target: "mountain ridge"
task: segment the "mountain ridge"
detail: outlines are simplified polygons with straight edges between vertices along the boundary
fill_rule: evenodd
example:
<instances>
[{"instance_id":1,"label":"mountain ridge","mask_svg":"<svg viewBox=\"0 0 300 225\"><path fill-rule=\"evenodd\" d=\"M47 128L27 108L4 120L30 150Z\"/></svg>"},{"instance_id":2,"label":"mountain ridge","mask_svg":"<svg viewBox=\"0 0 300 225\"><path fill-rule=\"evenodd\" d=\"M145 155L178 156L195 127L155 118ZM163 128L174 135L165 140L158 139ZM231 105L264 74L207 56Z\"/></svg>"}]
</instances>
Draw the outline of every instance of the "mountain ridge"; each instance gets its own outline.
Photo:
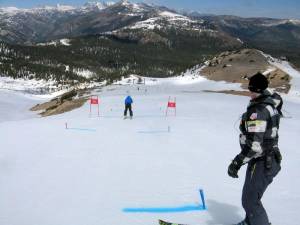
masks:
<instances>
[{"instance_id":1,"label":"mountain ridge","mask_svg":"<svg viewBox=\"0 0 300 225\"><path fill-rule=\"evenodd\" d=\"M82 6L78 7L63 5L38 7L30 9L19 9L14 7L0 8L0 40L15 44L33 44L39 42L45 42L53 39L74 37L84 35L97 34L114 30L130 26L137 22L143 23L148 20L156 17L160 18L163 11L176 14L180 17L185 17L196 22L204 22L210 26L214 26L218 29L224 31L224 26L226 31L231 35L236 33L228 31L231 26L237 26L229 22L236 21L240 23L250 23L254 26L271 27L290 24L300 28L300 20L277 19L267 18L245 18L234 16L227 16L205 15L194 12L186 13L173 10L163 6L152 5L144 3L132 3L129 1L119 1L114 3L110 2L97 1L88 2Z\"/></svg>"},{"instance_id":2,"label":"mountain ridge","mask_svg":"<svg viewBox=\"0 0 300 225\"><path fill-rule=\"evenodd\" d=\"M146 76L165 77L177 75L196 65L201 64L224 51L232 51L247 48L257 49L278 58L283 57L293 63L300 68L300 26L296 20L283 20L268 18L244 18L233 16L221 16L180 13L162 6L158 6L141 3L131 3L127 1L121 1L114 3L105 3L93 2L80 7L61 6L38 8L18 13L16 8L9 9L13 16L8 16L0 12L0 50L0 73L5 76L20 77L33 77L63 81L67 80L71 82L75 80L81 82L91 77L97 81L107 80L111 82L129 74L138 74ZM79 76L88 73L87 77Z\"/></svg>"}]
</instances>

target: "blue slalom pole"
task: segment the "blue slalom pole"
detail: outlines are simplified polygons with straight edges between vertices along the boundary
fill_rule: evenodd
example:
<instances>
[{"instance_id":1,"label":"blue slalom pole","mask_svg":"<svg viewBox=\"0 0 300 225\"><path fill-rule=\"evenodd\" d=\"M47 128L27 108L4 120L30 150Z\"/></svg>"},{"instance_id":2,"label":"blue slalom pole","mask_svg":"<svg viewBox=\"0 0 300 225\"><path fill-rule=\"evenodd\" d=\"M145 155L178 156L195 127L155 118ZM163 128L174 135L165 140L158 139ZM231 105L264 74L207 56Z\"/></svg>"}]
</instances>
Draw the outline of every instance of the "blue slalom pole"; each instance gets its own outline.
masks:
<instances>
[{"instance_id":1,"label":"blue slalom pole","mask_svg":"<svg viewBox=\"0 0 300 225\"><path fill-rule=\"evenodd\" d=\"M199 205L187 205L175 207L152 207L144 208L146 207L138 208L124 208L122 211L126 213L178 213L192 211L203 211L207 210L205 201L204 192L201 188L199 191L202 203L203 204L199 203Z\"/></svg>"},{"instance_id":2,"label":"blue slalom pole","mask_svg":"<svg viewBox=\"0 0 300 225\"><path fill-rule=\"evenodd\" d=\"M122 211L126 213L179 213L193 211L204 211L205 209L203 206L199 205L185 205L187 206L171 207L152 208L124 208Z\"/></svg>"},{"instance_id":3,"label":"blue slalom pole","mask_svg":"<svg viewBox=\"0 0 300 225\"><path fill-rule=\"evenodd\" d=\"M201 188L199 191L200 191L200 195L203 207L203 209L206 209L206 205L204 196L204 192Z\"/></svg>"}]
</instances>

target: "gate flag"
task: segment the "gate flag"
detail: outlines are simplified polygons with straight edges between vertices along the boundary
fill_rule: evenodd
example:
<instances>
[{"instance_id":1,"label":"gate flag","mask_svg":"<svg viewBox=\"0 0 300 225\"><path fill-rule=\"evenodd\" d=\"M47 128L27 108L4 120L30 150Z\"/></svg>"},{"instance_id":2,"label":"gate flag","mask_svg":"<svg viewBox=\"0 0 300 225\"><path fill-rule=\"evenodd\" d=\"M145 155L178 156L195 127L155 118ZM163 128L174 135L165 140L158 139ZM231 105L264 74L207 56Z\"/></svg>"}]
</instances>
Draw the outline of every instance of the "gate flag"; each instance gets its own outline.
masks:
<instances>
[{"instance_id":1,"label":"gate flag","mask_svg":"<svg viewBox=\"0 0 300 225\"><path fill-rule=\"evenodd\" d=\"M90 117L92 113L92 105L93 105L97 106L97 110L98 118L100 114L99 113L99 107L100 101L98 96L91 96L90 101L90 115L89 113Z\"/></svg>"},{"instance_id":2,"label":"gate flag","mask_svg":"<svg viewBox=\"0 0 300 225\"><path fill-rule=\"evenodd\" d=\"M176 110L177 106L176 101L176 97L175 97L172 99L169 95L168 104L167 102L166 116L168 116L169 110L169 109L173 109L175 113L175 117L176 115Z\"/></svg>"}]
</instances>

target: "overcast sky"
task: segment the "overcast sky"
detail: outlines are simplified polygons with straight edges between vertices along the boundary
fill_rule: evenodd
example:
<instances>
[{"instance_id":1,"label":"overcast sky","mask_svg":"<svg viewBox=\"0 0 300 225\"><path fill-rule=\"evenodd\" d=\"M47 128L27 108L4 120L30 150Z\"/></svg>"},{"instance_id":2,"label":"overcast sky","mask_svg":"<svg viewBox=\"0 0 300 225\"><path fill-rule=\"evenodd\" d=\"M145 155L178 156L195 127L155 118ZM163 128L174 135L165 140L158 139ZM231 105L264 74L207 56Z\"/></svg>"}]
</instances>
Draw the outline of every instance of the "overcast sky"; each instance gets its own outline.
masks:
<instances>
[{"instance_id":1,"label":"overcast sky","mask_svg":"<svg viewBox=\"0 0 300 225\"><path fill-rule=\"evenodd\" d=\"M300 0L144 0L144 2L158 4L156 5L161 5L176 9L194 10L203 13L223 15L223 14L232 15L236 15L246 17L264 17L283 18L300 19ZM36 6L47 5L65 4L69 5L78 6L82 5L89 0L0 0L0 7L4 7L11 6L22 8L31 8ZM130 2L142 2L142 0L133 0Z\"/></svg>"}]
</instances>

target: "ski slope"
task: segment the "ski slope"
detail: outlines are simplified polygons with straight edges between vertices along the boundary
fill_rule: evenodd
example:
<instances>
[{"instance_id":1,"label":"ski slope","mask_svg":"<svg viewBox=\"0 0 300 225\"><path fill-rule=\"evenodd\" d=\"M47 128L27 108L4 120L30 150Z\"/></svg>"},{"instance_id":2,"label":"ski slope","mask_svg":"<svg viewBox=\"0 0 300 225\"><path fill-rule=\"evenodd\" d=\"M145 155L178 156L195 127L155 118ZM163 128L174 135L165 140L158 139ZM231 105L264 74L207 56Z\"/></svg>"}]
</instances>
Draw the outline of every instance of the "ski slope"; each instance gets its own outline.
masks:
<instances>
[{"instance_id":1,"label":"ski slope","mask_svg":"<svg viewBox=\"0 0 300 225\"><path fill-rule=\"evenodd\" d=\"M1 122L10 121L17 121L31 118L35 118L37 117L35 113L29 111L29 110L34 104L38 104L42 100L28 96L24 96L24 94L15 92L14 91L4 90L0 90L0 124ZM1 147L1 142L0 145Z\"/></svg>"},{"instance_id":2,"label":"ski slope","mask_svg":"<svg viewBox=\"0 0 300 225\"><path fill-rule=\"evenodd\" d=\"M10 105L4 105L1 92L0 110L3 118L0 122L0 224L7 225L153 225L160 219L195 225L233 224L243 219L244 213L241 204L241 193L246 168L241 168L239 179L233 179L227 176L227 166L239 151L238 132L239 117L245 110L249 100L245 97L202 92L206 90L240 89L239 85L208 81L201 77L186 76L167 79L146 79L146 85L130 85L131 80L125 79L121 83L94 91L101 98L100 117L88 115L89 107L88 103L81 108L66 114L44 118L34 118L30 116L25 120L4 120L10 113ZM294 118L282 120L280 132L280 145L284 158L281 172L267 191L263 200L273 225L298 225L298 211L300 204L299 180L297 179L300 167L300 152L298 151L300 127L300 101L290 101L288 96L284 96L285 100L284 108ZM173 207L200 203L199 188L204 189L208 210L180 213L133 213L125 213L121 210L128 207ZM134 120L123 120L123 100L129 92L134 100ZM164 117L168 96L177 97L177 116ZM13 98L15 102L23 102L24 99ZM69 127L75 129L64 129L67 122ZM37 100L31 99L32 105Z\"/></svg>"}]
</instances>

